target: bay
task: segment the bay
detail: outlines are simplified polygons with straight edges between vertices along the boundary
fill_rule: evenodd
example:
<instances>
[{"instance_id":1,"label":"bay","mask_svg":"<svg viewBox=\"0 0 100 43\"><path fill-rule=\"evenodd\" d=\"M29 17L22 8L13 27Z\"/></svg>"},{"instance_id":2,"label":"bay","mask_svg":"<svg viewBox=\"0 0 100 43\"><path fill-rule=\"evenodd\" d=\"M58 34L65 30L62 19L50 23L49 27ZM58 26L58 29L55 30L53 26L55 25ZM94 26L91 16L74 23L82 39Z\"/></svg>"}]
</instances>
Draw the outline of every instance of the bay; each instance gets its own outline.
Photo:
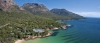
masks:
<instances>
[{"instance_id":1,"label":"bay","mask_svg":"<svg viewBox=\"0 0 100 43\"><path fill-rule=\"evenodd\" d=\"M56 34L49 37L44 38L40 38L33 40L26 41L26 43L100 43L100 18L89 18L85 20L79 20L65 21L61 21L65 23L71 24L71 25L69 28L68 26L66 30L59 30L54 33Z\"/></svg>"}]
</instances>

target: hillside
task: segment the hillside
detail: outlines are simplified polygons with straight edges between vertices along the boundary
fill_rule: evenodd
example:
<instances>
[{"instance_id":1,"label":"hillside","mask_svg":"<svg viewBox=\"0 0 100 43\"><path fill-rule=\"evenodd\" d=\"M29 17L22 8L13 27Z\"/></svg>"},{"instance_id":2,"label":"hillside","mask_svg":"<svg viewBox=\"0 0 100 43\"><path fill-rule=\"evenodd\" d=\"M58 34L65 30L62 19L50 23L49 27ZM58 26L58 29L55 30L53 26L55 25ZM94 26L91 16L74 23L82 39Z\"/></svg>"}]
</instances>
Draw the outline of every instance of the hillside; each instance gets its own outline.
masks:
<instances>
[{"instance_id":1,"label":"hillside","mask_svg":"<svg viewBox=\"0 0 100 43\"><path fill-rule=\"evenodd\" d=\"M51 12L57 15L65 17L69 17L71 19L84 19L84 17L74 13L69 11L65 9L54 9L50 10Z\"/></svg>"},{"instance_id":2,"label":"hillside","mask_svg":"<svg viewBox=\"0 0 100 43\"><path fill-rule=\"evenodd\" d=\"M22 6L25 10L26 10L35 15L41 16L42 17L51 18L55 20L60 20L58 19L64 20L77 19L81 19L85 18L79 15L68 11L64 9L55 9L49 10L45 5L37 3L27 3Z\"/></svg>"},{"instance_id":3,"label":"hillside","mask_svg":"<svg viewBox=\"0 0 100 43\"><path fill-rule=\"evenodd\" d=\"M16 41L14 40L20 39L24 39L28 37L30 35L34 35L32 34L37 35L41 33L36 33L33 31L31 31L35 28L40 28L46 30L46 28L51 28L60 26L60 23L57 22L49 18L48 18L37 16L28 12L28 11L20 9L22 7L20 7L16 4L14 4L13 0L0 0L0 43L13 43ZM44 31L44 32L40 34L43 35L44 35L48 33L48 31Z\"/></svg>"},{"instance_id":4,"label":"hillside","mask_svg":"<svg viewBox=\"0 0 100 43\"><path fill-rule=\"evenodd\" d=\"M22 6L25 10L26 10L34 15L35 15L48 18L57 19L59 18L59 16L54 14L50 12L48 8L42 4L34 3L27 3Z\"/></svg>"},{"instance_id":5,"label":"hillside","mask_svg":"<svg viewBox=\"0 0 100 43\"><path fill-rule=\"evenodd\" d=\"M70 15L70 17L66 16L62 15L64 16L62 16L56 13L52 12L49 12L51 11L42 4L34 3L28 3L23 5L22 7L18 5L12 0L0 0L0 43L14 43L15 40L20 39L25 39L29 37L29 34L31 36L32 35L37 36L41 36L42 37L46 35L47 34L48 34L47 28L52 29L55 27L60 27L61 23L56 22L55 20L63 20L68 19L66 20L70 19L74 19L75 18L71 18L73 14ZM44 29L44 32L40 33L34 32L33 29L38 29L36 28ZM81 19L79 18L78 18L76 19Z\"/></svg>"},{"instance_id":6,"label":"hillside","mask_svg":"<svg viewBox=\"0 0 100 43\"><path fill-rule=\"evenodd\" d=\"M12 0L0 0L0 10L5 11L12 11L21 10L25 10L23 8L19 6Z\"/></svg>"}]
</instances>

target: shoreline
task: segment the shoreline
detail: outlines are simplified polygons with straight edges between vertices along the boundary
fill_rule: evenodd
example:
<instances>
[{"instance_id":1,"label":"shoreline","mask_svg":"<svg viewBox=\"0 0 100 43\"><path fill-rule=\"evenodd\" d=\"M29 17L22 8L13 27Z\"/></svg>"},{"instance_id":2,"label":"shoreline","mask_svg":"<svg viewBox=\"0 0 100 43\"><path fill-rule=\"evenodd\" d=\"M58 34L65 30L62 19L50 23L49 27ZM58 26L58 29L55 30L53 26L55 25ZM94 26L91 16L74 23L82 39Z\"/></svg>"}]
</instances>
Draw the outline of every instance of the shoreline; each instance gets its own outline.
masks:
<instances>
[{"instance_id":1,"label":"shoreline","mask_svg":"<svg viewBox=\"0 0 100 43\"><path fill-rule=\"evenodd\" d=\"M51 36L53 34L50 32L48 33L46 34L48 35L42 36L32 36L34 37L29 36L28 38L22 39L18 39L13 43L25 43L25 41L32 40L39 38L43 38Z\"/></svg>"},{"instance_id":2,"label":"shoreline","mask_svg":"<svg viewBox=\"0 0 100 43\"><path fill-rule=\"evenodd\" d=\"M23 39L21 40L19 39L14 42L16 43L25 43L25 40Z\"/></svg>"},{"instance_id":3,"label":"shoreline","mask_svg":"<svg viewBox=\"0 0 100 43\"><path fill-rule=\"evenodd\" d=\"M18 39L13 43L25 43L25 41L32 40L39 38L43 38L48 37L52 35L51 33L46 34L48 35L41 37L43 36L35 36L30 39L25 40L27 39Z\"/></svg>"},{"instance_id":4,"label":"shoreline","mask_svg":"<svg viewBox=\"0 0 100 43\"><path fill-rule=\"evenodd\" d=\"M51 36L53 33L52 32L48 32L46 35L42 36L30 36L29 34L29 37L24 39L19 39L14 42L16 43L25 43L25 41L32 40L39 38L43 38ZM60 26L62 27L61 28L65 30L66 29L68 29L66 27L70 25L68 24L64 24ZM55 27L51 30L58 30L60 28ZM50 29L46 29L49 31L50 31Z\"/></svg>"}]
</instances>

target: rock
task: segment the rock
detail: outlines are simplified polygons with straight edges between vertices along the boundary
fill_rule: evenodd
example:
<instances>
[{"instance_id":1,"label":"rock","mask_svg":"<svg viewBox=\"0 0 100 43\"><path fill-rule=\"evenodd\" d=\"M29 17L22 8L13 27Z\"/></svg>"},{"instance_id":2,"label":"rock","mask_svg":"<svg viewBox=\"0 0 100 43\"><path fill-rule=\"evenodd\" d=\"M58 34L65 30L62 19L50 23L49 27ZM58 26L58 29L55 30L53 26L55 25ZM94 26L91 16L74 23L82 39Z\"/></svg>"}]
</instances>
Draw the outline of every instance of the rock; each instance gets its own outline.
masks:
<instances>
[{"instance_id":1,"label":"rock","mask_svg":"<svg viewBox=\"0 0 100 43\"><path fill-rule=\"evenodd\" d=\"M46 8L47 7L42 4L34 3L27 3L22 6L24 9L25 9L34 13L35 12L47 12L50 11Z\"/></svg>"},{"instance_id":2,"label":"rock","mask_svg":"<svg viewBox=\"0 0 100 43\"><path fill-rule=\"evenodd\" d=\"M20 7L12 0L0 0L0 10L6 11L10 11L14 8L15 9L23 10L24 9Z\"/></svg>"},{"instance_id":3,"label":"rock","mask_svg":"<svg viewBox=\"0 0 100 43\"><path fill-rule=\"evenodd\" d=\"M66 27L68 26L66 25L61 25L61 28L66 29L68 29Z\"/></svg>"}]
</instances>

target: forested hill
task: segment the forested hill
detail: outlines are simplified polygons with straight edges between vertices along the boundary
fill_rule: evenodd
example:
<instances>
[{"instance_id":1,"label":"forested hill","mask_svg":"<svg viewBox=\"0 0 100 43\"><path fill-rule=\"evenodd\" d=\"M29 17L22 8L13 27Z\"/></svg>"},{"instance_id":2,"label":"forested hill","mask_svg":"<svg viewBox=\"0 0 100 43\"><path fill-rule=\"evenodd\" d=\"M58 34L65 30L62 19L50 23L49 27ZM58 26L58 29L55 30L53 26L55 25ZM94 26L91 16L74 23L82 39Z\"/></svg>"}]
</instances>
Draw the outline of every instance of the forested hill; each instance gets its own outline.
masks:
<instances>
[{"instance_id":1,"label":"forested hill","mask_svg":"<svg viewBox=\"0 0 100 43\"><path fill-rule=\"evenodd\" d=\"M32 14L25 10L21 7L14 3L13 0L0 0L0 43L13 43L16 41L14 40L20 39L24 39L28 37L28 35L34 35L32 34L36 35L39 33L35 33L34 31L31 31L35 28L40 28L46 30L46 28L51 28L60 26L60 23L59 23L52 19L44 17L39 16ZM44 35L48 33L49 32L43 32L42 35Z\"/></svg>"},{"instance_id":2,"label":"forested hill","mask_svg":"<svg viewBox=\"0 0 100 43\"><path fill-rule=\"evenodd\" d=\"M51 12L57 15L63 16L64 17L68 17L72 19L84 19L84 17L74 13L69 11L65 9L56 9L58 8L50 10Z\"/></svg>"}]
</instances>

